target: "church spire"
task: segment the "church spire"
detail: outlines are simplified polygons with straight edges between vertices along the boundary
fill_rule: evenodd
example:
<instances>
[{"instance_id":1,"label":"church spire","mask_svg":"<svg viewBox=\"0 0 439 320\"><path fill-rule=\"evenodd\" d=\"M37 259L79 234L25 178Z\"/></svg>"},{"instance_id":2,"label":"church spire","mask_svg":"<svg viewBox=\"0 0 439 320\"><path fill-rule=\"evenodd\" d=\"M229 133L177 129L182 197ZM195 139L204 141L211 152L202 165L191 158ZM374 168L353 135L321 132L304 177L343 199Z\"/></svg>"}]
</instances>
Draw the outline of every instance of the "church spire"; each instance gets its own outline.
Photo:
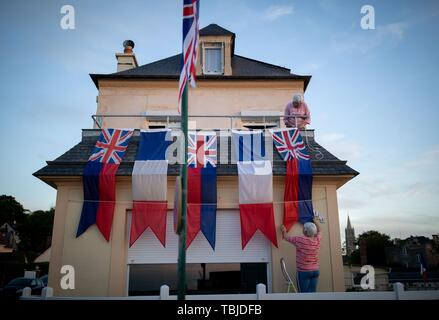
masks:
<instances>
[{"instance_id":1,"label":"church spire","mask_svg":"<svg viewBox=\"0 0 439 320\"><path fill-rule=\"evenodd\" d=\"M346 250L346 253L349 257L351 254L355 249L355 231L351 224L349 215L348 214L347 221L347 225L345 229Z\"/></svg>"}]
</instances>

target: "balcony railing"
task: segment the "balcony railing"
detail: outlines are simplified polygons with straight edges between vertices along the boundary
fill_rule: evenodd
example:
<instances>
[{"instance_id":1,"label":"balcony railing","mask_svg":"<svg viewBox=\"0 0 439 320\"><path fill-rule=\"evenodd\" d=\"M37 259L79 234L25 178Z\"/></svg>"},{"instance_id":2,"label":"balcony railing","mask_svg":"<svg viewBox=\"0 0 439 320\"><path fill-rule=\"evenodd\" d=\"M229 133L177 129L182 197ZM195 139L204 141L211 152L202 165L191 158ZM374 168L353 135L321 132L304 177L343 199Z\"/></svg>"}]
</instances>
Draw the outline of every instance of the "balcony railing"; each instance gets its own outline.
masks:
<instances>
[{"instance_id":1,"label":"balcony railing","mask_svg":"<svg viewBox=\"0 0 439 320\"><path fill-rule=\"evenodd\" d=\"M289 116L284 115L264 114L258 115L250 112L239 115L206 115L208 114L191 115L187 116L190 120L195 119L225 119L229 124L227 128L220 128L223 129L241 129L242 127L264 129L282 126L282 120L289 119L294 119L297 127L297 123L298 119L305 119L305 116L297 116L293 115ZM105 115L93 115L91 116L97 128L101 129L103 126L103 119L125 119L127 118L140 119L151 122L154 127L161 125L169 128L176 127L175 125L179 125L181 121L180 115L176 114L107 114ZM240 125L236 126L236 120L241 120Z\"/></svg>"}]
</instances>

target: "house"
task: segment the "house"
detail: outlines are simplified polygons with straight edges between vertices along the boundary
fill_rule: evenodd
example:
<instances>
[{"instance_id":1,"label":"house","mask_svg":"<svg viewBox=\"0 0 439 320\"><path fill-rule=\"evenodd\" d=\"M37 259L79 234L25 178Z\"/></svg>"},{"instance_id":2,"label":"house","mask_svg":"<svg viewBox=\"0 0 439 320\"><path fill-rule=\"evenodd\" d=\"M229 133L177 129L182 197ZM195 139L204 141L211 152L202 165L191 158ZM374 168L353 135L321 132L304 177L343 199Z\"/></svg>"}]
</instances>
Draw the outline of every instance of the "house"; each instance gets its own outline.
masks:
<instances>
[{"instance_id":1,"label":"house","mask_svg":"<svg viewBox=\"0 0 439 320\"><path fill-rule=\"evenodd\" d=\"M175 179L179 172L177 164L168 167L168 210L166 245L164 249L148 228L132 248L128 246L131 210L132 206L131 174L139 140L139 131L135 132L129 143L125 157L117 172L116 187L116 205L110 241L106 242L94 225L78 238L75 237L83 201L82 172L87 160L102 128L178 128L180 119L177 110L177 96L181 54L139 66L133 51L134 43L126 40L124 53L116 54L118 72L107 74L90 74L98 92L94 129L82 129L82 139L74 147L33 174L57 190L54 225L50 258L49 284L58 296L116 296L157 294L160 286L166 283L174 293L177 287L177 237L174 233L172 211ZM238 55L235 51L235 34L213 23L200 31L197 88L189 91L189 128L222 130L229 133L224 139L229 149L231 128L266 128L283 126L282 115L286 104L295 92L304 95L312 76L296 75L289 69ZM257 283L266 283L269 292L285 292L286 285L281 272L280 258L284 257L288 270L295 270L295 249L277 234L279 246L275 247L258 231L243 251L241 247L238 195L238 179L236 165L219 163L217 167L218 204L216 250L212 250L203 236L199 234L187 251L187 293L237 293L254 292ZM357 172L317 143L312 129L302 132L312 158L313 176L313 206L325 219L322 229L323 239L320 256L321 273L318 291L345 291L340 236L337 189L356 176ZM274 151L273 180L276 228L282 224L285 164ZM60 289L61 269L62 265L72 265L75 271L75 290ZM297 223L290 234L301 234L301 226Z\"/></svg>"},{"instance_id":2,"label":"house","mask_svg":"<svg viewBox=\"0 0 439 320\"><path fill-rule=\"evenodd\" d=\"M420 264L420 255L424 259L427 269L439 267L439 247L435 239L435 235L433 235L433 240L423 236L411 236L403 240L399 239L394 240L393 246L386 248L386 255L387 263L392 266L413 269L419 268Z\"/></svg>"},{"instance_id":3,"label":"house","mask_svg":"<svg viewBox=\"0 0 439 320\"><path fill-rule=\"evenodd\" d=\"M11 224L6 222L1 226L0 227L0 253L5 252L12 252L17 250L17 246L20 242L20 240L17 233L15 224Z\"/></svg>"},{"instance_id":4,"label":"house","mask_svg":"<svg viewBox=\"0 0 439 320\"><path fill-rule=\"evenodd\" d=\"M51 249L50 247L48 248L36 258L35 257L34 263L49 263L50 261L50 255Z\"/></svg>"}]
</instances>

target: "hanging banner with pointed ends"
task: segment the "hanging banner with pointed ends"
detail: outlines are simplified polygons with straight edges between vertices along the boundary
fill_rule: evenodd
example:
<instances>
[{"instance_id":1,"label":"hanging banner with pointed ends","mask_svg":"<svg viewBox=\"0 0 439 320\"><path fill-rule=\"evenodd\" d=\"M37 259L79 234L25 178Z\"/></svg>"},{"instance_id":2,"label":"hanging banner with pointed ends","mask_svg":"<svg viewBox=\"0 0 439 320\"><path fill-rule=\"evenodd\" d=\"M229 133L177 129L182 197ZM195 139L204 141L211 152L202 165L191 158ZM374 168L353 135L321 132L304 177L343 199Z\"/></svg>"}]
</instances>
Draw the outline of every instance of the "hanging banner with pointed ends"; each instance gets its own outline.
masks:
<instances>
[{"instance_id":1,"label":"hanging banner with pointed ends","mask_svg":"<svg viewBox=\"0 0 439 320\"><path fill-rule=\"evenodd\" d=\"M273 196L272 168L271 163L267 158L265 152L265 143L262 131L258 130L252 131L242 131L232 130L233 143L237 157L237 164L239 180L239 201L241 224L241 232L242 248L244 249L258 228L277 248L276 229L274 219Z\"/></svg>"},{"instance_id":2,"label":"hanging banner with pointed ends","mask_svg":"<svg viewBox=\"0 0 439 320\"><path fill-rule=\"evenodd\" d=\"M165 247L167 207L167 180L168 160L166 160L166 152L172 141L169 129L161 129L157 130L142 130L140 134L140 141L132 173L132 182L133 204L130 239L130 248L149 226L161 243Z\"/></svg>"},{"instance_id":3,"label":"hanging banner with pointed ends","mask_svg":"<svg viewBox=\"0 0 439 320\"><path fill-rule=\"evenodd\" d=\"M83 178L83 182L84 202L78 227L76 237L78 237L86 231L91 225L96 224L98 228L106 240L109 241L114 213L115 201L115 176L120 163L124 157L128 144L133 133L131 130L107 129L103 129L101 134L84 169Z\"/></svg>"},{"instance_id":4,"label":"hanging banner with pointed ends","mask_svg":"<svg viewBox=\"0 0 439 320\"><path fill-rule=\"evenodd\" d=\"M288 232L297 220L302 224L313 221L314 213L312 202L312 188L313 180L311 162L311 158L301 137L299 129L295 128L288 128L286 129L274 129L270 130L274 144L280 156L286 163L285 189L284 194L284 219L283 223Z\"/></svg>"},{"instance_id":5,"label":"hanging banner with pointed ends","mask_svg":"<svg viewBox=\"0 0 439 320\"><path fill-rule=\"evenodd\" d=\"M217 141L215 132L189 132L188 137L188 187L187 224L187 235L186 248L188 248L197 235L200 230L204 235L213 249L215 249L216 225L217 193L216 167L217 159Z\"/></svg>"}]
</instances>

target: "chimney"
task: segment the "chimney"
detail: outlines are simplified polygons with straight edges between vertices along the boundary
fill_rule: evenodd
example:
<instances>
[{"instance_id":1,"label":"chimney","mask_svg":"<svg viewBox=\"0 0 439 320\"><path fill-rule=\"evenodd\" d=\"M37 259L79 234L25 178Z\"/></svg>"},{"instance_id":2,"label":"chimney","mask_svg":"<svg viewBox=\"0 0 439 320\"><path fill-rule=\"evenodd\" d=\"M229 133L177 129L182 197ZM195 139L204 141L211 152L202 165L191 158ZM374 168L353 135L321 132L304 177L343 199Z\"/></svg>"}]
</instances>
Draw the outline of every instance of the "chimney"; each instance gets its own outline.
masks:
<instances>
[{"instance_id":1,"label":"chimney","mask_svg":"<svg viewBox=\"0 0 439 320\"><path fill-rule=\"evenodd\" d=\"M138 65L134 52L133 54L133 49L135 45L133 41L131 40L125 40L123 43L124 48L124 52L122 53L116 53L117 65L117 72L128 70L139 66Z\"/></svg>"}]
</instances>

